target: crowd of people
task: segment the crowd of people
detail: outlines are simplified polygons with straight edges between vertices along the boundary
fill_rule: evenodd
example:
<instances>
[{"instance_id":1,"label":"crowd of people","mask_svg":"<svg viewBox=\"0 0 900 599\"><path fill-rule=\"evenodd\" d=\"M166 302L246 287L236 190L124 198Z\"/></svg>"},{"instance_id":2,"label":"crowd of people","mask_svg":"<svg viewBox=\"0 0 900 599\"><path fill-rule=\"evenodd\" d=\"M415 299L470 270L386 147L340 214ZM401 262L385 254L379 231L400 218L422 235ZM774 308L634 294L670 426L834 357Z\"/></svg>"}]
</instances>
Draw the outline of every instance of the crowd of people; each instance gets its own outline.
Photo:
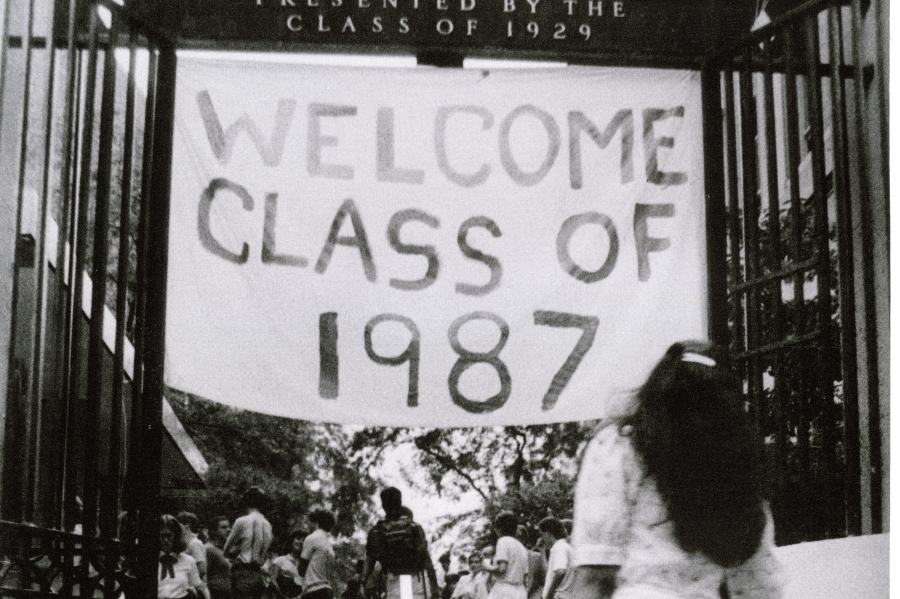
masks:
<instances>
[{"instance_id":1,"label":"crowd of people","mask_svg":"<svg viewBox=\"0 0 900 599\"><path fill-rule=\"evenodd\" d=\"M317 527L311 532L297 530L291 533L286 554L272 557L271 552L274 537L271 525L261 511L265 502L265 494L257 487L250 487L242 497L247 511L232 524L226 516L213 517L204 531L196 514L182 511L176 516L166 514L161 517L158 599L296 599L302 596L306 599L333 599L332 584L335 557L330 533L335 524L334 514L326 510L314 510L307 518ZM204 532L207 537L205 543L199 536Z\"/></svg>"},{"instance_id":2,"label":"crowd of people","mask_svg":"<svg viewBox=\"0 0 900 599\"><path fill-rule=\"evenodd\" d=\"M415 522L398 489L389 486L380 493L384 516L367 534L365 559L357 562L356 577L347 583L342 599L777 599L781 597L780 567L773 554L774 538L772 519L762 486L761 449L750 429L739 383L715 346L687 341L670 347L623 413L602 422L581 456L571 522L547 516L534 527L511 512L501 512L492 523L497 542L483 543L459 559L459 567L451 573L451 554L445 553L434 567L423 528ZM273 528L260 511L264 495L253 487L243 497L248 511L231 526L225 517L212 520L206 544L199 539L197 517L188 513L162 517L158 599L334 599L334 552L330 533L336 521L330 512L319 510L309 515L317 530L292 534L287 554L268 560Z\"/></svg>"}]
</instances>

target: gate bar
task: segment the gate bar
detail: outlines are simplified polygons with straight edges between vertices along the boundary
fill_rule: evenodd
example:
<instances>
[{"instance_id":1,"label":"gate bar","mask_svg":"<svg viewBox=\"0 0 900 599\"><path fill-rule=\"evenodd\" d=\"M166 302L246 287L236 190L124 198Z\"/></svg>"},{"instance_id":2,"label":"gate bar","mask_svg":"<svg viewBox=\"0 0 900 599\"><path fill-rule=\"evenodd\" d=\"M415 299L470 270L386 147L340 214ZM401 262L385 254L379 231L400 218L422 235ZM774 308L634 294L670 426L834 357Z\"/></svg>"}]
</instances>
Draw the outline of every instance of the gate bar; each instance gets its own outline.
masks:
<instances>
[{"instance_id":1,"label":"gate bar","mask_svg":"<svg viewBox=\"0 0 900 599\"><path fill-rule=\"evenodd\" d=\"M757 127L756 110L750 61L745 59L751 55L752 48L748 46L739 76L741 160L742 176L744 262L745 280L752 280L759 277L759 214L757 180L757 170L758 162L756 141L757 137ZM748 386L748 394L754 401L749 401L751 420L756 429L755 433L759 436L762 429L760 420L764 411L762 404L762 387L761 372L757 365L759 356L747 355L745 369ZM759 315L759 287L752 287L745 293L746 319L746 349L753 350L761 346ZM741 234L737 231L732 233L736 238Z\"/></svg>"},{"instance_id":2,"label":"gate bar","mask_svg":"<svg viewBox=\"0 0 900 599\"><path fill-rule=\"evenodd\" d=\"M116 75L115 46L118 33L118 19L113 16L109 33L109 43L104 52L103 74L98 149L93 249L91 263L92 296L87 365L86 418L83 423L85 435L84 490L84 534L93 535L98 524L104 522L104 515L100 513L100 493L102 486L99 459L100 441L96 432L97 425L101 422L102 406L105 400L103 377L103 357L106 350L103 338L103 326L106 304L107 273L109 248L108 232L109 226L109 208L112 166L113 125L115 114L115 81ZM108 531L100 530L100 536L111 536Z\"/></svg>"},{"instance_id":3,"label":"gate bar","mask_svg":"<svg viewBox=\"0 0 900 599\"><path fill-rule=\"evenodd\" d=\"M123 499L127 513L135 515L139 512L142 490L140 470L143 466L142 456L138 450L143 447L143 440L144 356L146 323L147 257L149 250L149 196L152 183L153 137L155 129L155 114L158 56L151 45L148 49L147 95L145 105L141 176L141 200L137 230L135 274L136 288L134 339L134 366L131 384L132 398L130 437L132 450L129 454L126 469L126 480Z\"/></svg>"},{"instance_id":4,"label":"gate bar","mask_svg":"<svg viewBox=\"0 0 900 599\"><path fill-rule=\"evenodd\" d=\"M81 149L78 179L77 212L75 225L72 232L75 241L74 258L71 268L70 323L70 361L67 366L69 415L68 422L65 479L66 501L74 503L78 488L78 455L83 435L78 426L84 418L85 403L80 395L79 372L81 365L78 355L82 340L81 325L83 282L86 257L87 229L91 175L91 167L97 62L97 49L96 38L99 18L95 9L90 11L90 43L82 109L82 117L78 120L81 127ZM83 518L83 531L93 537L93 530L86 527L89 505L84 501ZM87 575L87 559L80 568Z\"/></svg>"},{"instance_id":5,"label":"gate bar","mask_svg":"<svg viewBox=\"0 0 900 599\"><path fill-rule=\"evenodd\" d=\"M170 199L174 126L176 59L174 44L170 39L160 42L154 134L153 177L150 193L149 252L147 258L147 283L145 373L143 404L144 435L142 456L144 465L142 479L145 491L140 498L141 504L139 536L142 542L138 547L138 598L152 599L156 597L159 538L159 504L161 477L162 403L164 396L165 322L168 256L169 203Z\"/></svg>"},{"instance_id":6,"label":"gate bar","mask_svg":"<svg viewBox=\"0 0 900 599\"><path fill-rule=\"evenodd\" d=\"M703 122L704 174L706 237L707 287L709 312L708 329L709 340L726 348L728 344L727 234L726 196L724 186L725 175L724 171L723 118L721 103L721 75L718 67L710 63L704 63L701 70L701 83Z\"/></svg>"},{"instance_id":7,"label":"gate bar","mask_svg":"<svg viewBox=\"0 0 900 599\"><path fill-rule=\"evenodd\" d=\"M862 535L860 463L858 372L856 357L857 338L856 331L856 312L854 258L852 231L852 199L849 182L849 152L846 107L847 100L843 80L835 66L844 66L841 8L831 8L828 19L830 62L832 66L830 85L833 115L834 171L834 189L836 201L838 246L838 286L841 322L841 348L843 379L844 447L844 479L847 534L852 535Z\"/></svg>"},{"instance_id":8,"label":"gate bar","mask_svg":"<svg viewBox=\"0 0 900 599\"><path fill-rule=\"evenodd\" d=\"M738 199L737 139L736 126L734 76L733 63L730 59L724 67L725 88L726 146L728 166L727 170L728 194L728 221L732 279L735 284L742 282L739 235L741 229ZM743 313L741 308L742 294L737 294L732 297L731 313L733 325L732 348L739 353L745 349L744 340L744 332Z\"/></svg>"},{"instance_id":9,"label":"gate bar","mask_svg":"<svg viewBox=\"0 0 900 599\"><path fill-rule=\"evenodd\" d=\"M807 72L806 82L812 165L813 197L815 237L818 241L817 251L819 262L816 269L818 318L820 327L824 334L818 353L822 366L818 373L818 398L823 416L821 429L822 439L822 455L825 467L824 475L829 490L824 500L827 513L830 538L840 531L836 530L836 516L843 511L836 504L837 490L836 437L833 416L835 411L833 374L826 367L829 347L833 347L832 335L828 334L832 325L831 314L831 271L825 158L822 89L822 80L814 74L819 63L820 43L818 32L818 15L810 14L805 20Z\"/></svg>"},{"instance_id":10,"label":"gate bar","mask_svg":"<svg viewBox=\"0 0 900 599\"><path fill-rule=\"evenodd\" d=\"M101 504L105 520L101 525L108 536L117 536L118 510L120 503L122 458L124 383L124 341L128 322L127 313L128 280L130 272L129 260L131 233L131 197L132 165L134 149L134 123L136 48L134 32L129 32L129 56L125 105L122 173L120 191L119 245L117 258L116 301L116 325L113 360L111 427L108 476L104 494L105 502ZM134 360L132 366L132 378L135 368Z\"/></svg>"},{"instance_id":11,"label":"gate bar","mask_svg":"<svg viewBox=\"0 0 900 599\"><path fill-rule=\"evenodd\" d=\"M770 250L769 255L769 273L780 273L784 251L782 241L781 218L781 201L779 187L775 116L773 58L773 40L765 44L764 52L766 67L763 76L763 97L765 120L766 162L767 167L768 225ZM774 388L772 392L773 398L774 437L775 443L775 486L779 495L785 490L785 470L783 466L787 453L787 427L785 423L786 385L783 379L785 369L782 360L776 358L773 362ZM782 298L782 277L772 277L770 291L772 295L771 336L769 340L781 341L785 336L785 310Z\"/></svg>"},{"instance_id":12,"label":"gate bar","mask_svg":"<svg viewBox=\"0 0 900 599\"><path fill-rule=\"evenodd\" d=\"M865 350L868 408L868 443L869 455L868 474L871 526L871 533L883 533L882 471L883 467L880 416L880 376L878 364L878 331L876 315L874 245L872 200L868 180L869 161L867 155L867 145L864 109L867 105L864 88L862 38L862 15L861 0L852 0L852 47L856 76L854 80L855 122L860 194L860 213L859 228L862 268L862 276L865 322ZM886 186L889 180L884 179Z\"/></svg>"},{"instance_id":13,"label":"gate bar","mask_svg":"<svg viewBox=\"0 0 900 599\"><path fill-rule=\"evenodd\" d=\"M22 454L24 467L18 480L22 486L18 489L21 515L24 521L32 521L34 513L34 483L33 470L29 468L34 458L34 439L39 427L37 421L38 413L35 405L32 401L35 382L32 361L21 374L24 378L24 397L16 397L15 402L22 402L24 420L23 425L24 447L20 448ZM16 320L20 319L18 296L20 273L20 243L22 232L22 218L25 199L24 195L26 171L28 166L28 144L31 106L32 102L30 86L26 86L23 91L21 132L18 162L16 234L12 305L11 313ZM24 81L31 81L34 48L29 44L24 47L25 57ZM28 0L27 32L29 36L34 30L35 0ZM17 344L15 326L14 322L10 332L10 355L14 357ZM40 279L35 281L35 294L40 294ZM30 275L33 279L36 271L30 270ZM43 240L39 237L35 244L40 244ZM16 364L17 360L13 360L10 365Z\"/></svg>"}]
</instances>

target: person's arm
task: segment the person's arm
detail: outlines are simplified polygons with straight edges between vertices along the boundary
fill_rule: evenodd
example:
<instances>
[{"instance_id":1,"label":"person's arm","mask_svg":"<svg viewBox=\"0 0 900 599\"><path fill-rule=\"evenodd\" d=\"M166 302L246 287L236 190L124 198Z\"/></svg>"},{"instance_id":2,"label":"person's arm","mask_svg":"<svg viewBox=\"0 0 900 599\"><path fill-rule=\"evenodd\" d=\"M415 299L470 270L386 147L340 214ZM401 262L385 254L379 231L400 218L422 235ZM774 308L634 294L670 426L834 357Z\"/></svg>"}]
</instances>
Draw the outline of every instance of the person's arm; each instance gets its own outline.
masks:
<instances>
[{"instance_id":1,"label":"person's arm","mask_svg":"<svg viewBox=\"0 0 900 599\"><path fill-rule=\"evenodd\" d=\"M223 547L223 553L226 558L234 559L239 554L240 550L239 534L242 534L242 523L239 519L233 525Z\"/></svg>"},{"instance_id":2,"label":"person's arm","mask_svg":"<svg viewBox=\"0 0 900 599\"><path fill-rule=\"evenodd\" d=\"M548 586L546 594L542 599L554 599L554 595L557 589L561 583L567 570L561 569L560 570L556 570L552 573L550 582Z\"/></svg>"},{"instance_id":3,"label":"person's arm","mask_svg":"<svg viewBox=\"0 0 900 599\"><path fill-rule=\"evenodd\" d=\"M504 559L495 559L493 563L489 568L485 568L490 571L490 572L497 575L501 578L505 577L508 567L508 561Z\"/></svg>"},{"instance_id":4,"label":"person's arm","mask_svg":"<svg viewBox=\"0 0 900 599\"><path fill-rule=\"evenodd\" d=\"M302 558L298 560L298 566L297 568L299 576L304 577L309 566L310 560L304 559Z\"/></svg>"},{"instance_id":5,"label":"person's arm","mask_svg":"<svg viewBox=\"0 0 900 599\"><path fill-rule=\"evenodd\" d=\"M501 537L497 542L492 562L485 565L485 570L494 575L495 575L495 579L504 577L507 571L509 563L509 559L507 551L507 540L505 537Z\"/></svg>"},{"instance_id":6,"label":"person's arm","mask_svg":"<svg viewBox=\"0 0 900 599\"><path fill-rule=\"evenodd\" d=\"M425 536L424 531L418 524L415 524L419 541L421 560L427 575L429 584L432 590L431 599L440 599L441 595L441 590L438 586L436 572L429 553Z\"/></svg>"},{"instance_id":7,"label":"person's arm","mask_svg":"<svg viewBox=\"0 0 900 599\"><path fill-rule=\"evenodd\" d=\"M313 555L316 550L314 535L308 535L304 540L302 546L300 558L299 558L297 567L298 573L301 577L305 576L310 562L311 562Z\"/></svg>"},{"instance_id":8,"label":"person's arm","mask_svg":"<svg viewBox=\"0 0 900 599\"><path fill-rule=\"evenodd\" d=\"M360 580L361 586L361 591L364 596L368 596L369 588L368 581L374 570L376 561L376 546L378 542L378 523L369 532L366 539L365 552L365 560Z\"/></svg>"},{"instance_id":9,"label":"person's arm","mask_svg":"<svg viewBox=\"0 0 900 599\"><path fill-rule=\"evenodd\" d=\"M191 590L191 592L204 599L210 599L210 595L207 586L203 581L200 576L196 561L192 557L188 556L188 559L192 562L187 572L188 584Z\"/></svg>"},{"instance_id":10,"label":"person's arm","mask_svg":"<svg viewBox=\"0 0 900 599\"><path fill-rule=\"evenodd\" d=\"M191 542L190 549L190 553L195 559L198 572L202 581L207 581L207 560L205 548L200 540L195 537Z\"/></svg>"},{"instance_id":11,"label":"person's arm","mask_svg":"<svg viewBox=\"0 0 900 599\"><path fill-rule=\"evenodd\" d=\"M615 591L616 575L625 558L625 543L631 524L632 499L636 492L636 486L642 475L628 437L621 434L618 423L612 421L599 429L582 454L575 491L574 514L575 525L572 537L573 555L570 564L574 565L571 595L576 599L607 599Z\"/></svg>"},{"instance_id":12,"label":"person's arm","mask_svg":"<svg viewBox=\"0 0 900 599\"><path fill-rule=\"evenodd\" d=\"M367 552L364 566L362 575L361 576L361 586L364 591L367 587L368 579L372 573L374 569L375 561L374 556L369 552Z\"/></svg>"},{"instance_id":13,"label":"person's arm","mask_svg":"<svg viewBox=\"0 0 900 599\"><path fill-rule=\"evenodd\" d=\"M426 571L431 588L434 589L432 596L433 599L440 599L441 595L441 590L438 586L437 582L437 578L435 569L429 557L427 561Z\"/></svg>"}]
</instances>

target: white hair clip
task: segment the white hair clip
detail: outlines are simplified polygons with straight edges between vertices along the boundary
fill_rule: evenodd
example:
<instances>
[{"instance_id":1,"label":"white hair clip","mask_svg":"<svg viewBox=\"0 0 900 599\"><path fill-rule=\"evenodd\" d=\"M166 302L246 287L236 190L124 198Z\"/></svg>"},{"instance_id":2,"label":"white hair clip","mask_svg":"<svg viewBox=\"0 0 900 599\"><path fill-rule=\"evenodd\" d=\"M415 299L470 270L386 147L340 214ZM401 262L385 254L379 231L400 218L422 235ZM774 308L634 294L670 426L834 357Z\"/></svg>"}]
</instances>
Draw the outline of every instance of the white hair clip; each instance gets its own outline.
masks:
<instances>
[{"instance_id":1,"label":"white hair clip","mask_svg":"<svg viewBox=\"0 0 900 599\"><path fill-rule=\"evenodd\" d=\"M711 367L716 366L716 361L710 357L696 353L688 352L683 354L681 361L698 363L704 365Z\"/></svg>"}]
</instances>

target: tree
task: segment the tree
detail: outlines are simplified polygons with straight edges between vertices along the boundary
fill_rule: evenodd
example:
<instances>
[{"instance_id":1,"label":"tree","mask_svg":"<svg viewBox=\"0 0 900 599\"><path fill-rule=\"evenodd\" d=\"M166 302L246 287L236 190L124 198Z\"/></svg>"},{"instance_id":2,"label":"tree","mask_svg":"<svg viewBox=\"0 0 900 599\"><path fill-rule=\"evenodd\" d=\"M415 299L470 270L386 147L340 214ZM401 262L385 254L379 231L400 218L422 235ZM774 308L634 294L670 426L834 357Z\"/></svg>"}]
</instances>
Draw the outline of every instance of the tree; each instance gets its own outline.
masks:
<instances>
[{"instance_id":1,"label":"tree","mask_svg":"<svg viewBox=\"0 0 900 599\"><path fill-rule=\"evenodd\" d=\"M259 485L271 499L266 515L273 525L278 542L298 528L311 529L304 517L315 507L325 507L334 511L337 522L335 534L348 537L371 520L373 511L370 498L378 487L365 471L357 471L347 458L350 439L342 427L276 417L233 408L171 389L167 396L181 422L210 465L206 480L208 488L202 493L186 497L164 497L164 510L191 509L202 518L222 514L233 518L241 513L240 496L251 485Z\"/></svg>"},{"instance_id":2,"label":"tree","mask_svg":"<svg viewBox=\"0 0 900 599\"><path fill-rule=\"evenodd\" d=\"M353 459L361 471L377 466L384 458L384 452L389 447L405 444L415 447L415 463L426 472L432 487L424 490L449 499L458 498L463 492L474 491L483 499L483 508L473 512L444 518L435 531L438 537L460 527L467 538L462 544L480 545L495 540L490 524L500 510L513 510L524 522L535 526L539 520L550 513L562 518L571 517L575 477L577 473L577 455L581 447L591 436L594 422L572 422L560 424L463 429L366 428L354 434L351 446L354 453Z\"/></svg>"}]
</instances>

